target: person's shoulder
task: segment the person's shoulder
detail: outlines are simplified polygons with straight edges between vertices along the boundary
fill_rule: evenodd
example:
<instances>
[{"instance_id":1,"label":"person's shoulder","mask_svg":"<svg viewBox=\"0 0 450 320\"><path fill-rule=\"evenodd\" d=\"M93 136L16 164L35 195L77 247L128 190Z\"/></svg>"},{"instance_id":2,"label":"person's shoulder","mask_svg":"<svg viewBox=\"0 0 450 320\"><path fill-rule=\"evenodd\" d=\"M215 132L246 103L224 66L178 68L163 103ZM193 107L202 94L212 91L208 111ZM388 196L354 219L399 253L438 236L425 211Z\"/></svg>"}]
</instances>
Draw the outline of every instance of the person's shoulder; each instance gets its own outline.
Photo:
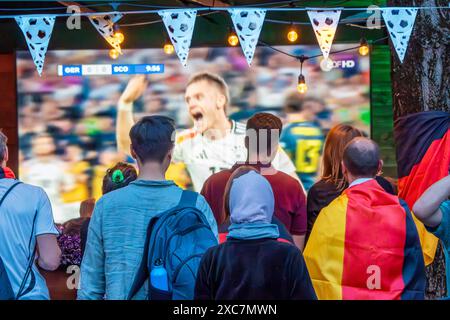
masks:
<instances>
[{"instance_id":1,"label":"person's shoulder","mask_svg":"<svg viewBox=\"0 0 450 320\"><path fill-rule=\"evenodd\" d=\"M270 182L272 181L277 184L283 186L283 188L287 189L293 192L299 191L303 190L298 180L286 173L279 170L277 170L275 174L265 176L268 180Z\"/></svg>"},{"instance_id":2,"label":"person's shoulder","mask_svg":"<svg viewBox=\"0 0 450 320\"><path fill-rule=\"evenodd\" d=\"M270 242L273 252L277 251L288 257L291 256L289 257L301 256L301 251L292 243L281 241L274 239L275 240L271 241Z\"/></svg>"},{"instance_id":3,"label":"person's shoulder","mask_svg":"<svg viewBox=\"0 0 450 320\"><path fill-rule=\"evenodd\" d=\"M312 190L314 191L312 192L319 192L321 191L329 193L337 193L338 191L336 185L323 179L322 179L313 184L313 186L309 189Z\"/></svg>"},{"instance_id":4,"label":"person's shoulder","mask_svg":"<svg viewBox=\"0 0 450 320\"><path fill-rule=\"evenodd\" d=\"M233 172L229 169L226 169L213 174L207 178L204 184L205 185L210 186L210 187L215 185L217 183L223 182L223 181L227 182L230 177L232 173Z\"/></svg>"},{"instance_id":5,"label":"person's shoulder","mask_svg":"<svg viewBox=\"0 0 450 320\"><path fill-rule=\"evenodd\" d=\"M25 197L29 197L31 195L35 195L48 197L45 191L42 187L34 185L18 180L16 180L19 184L17 187L17 191L20 191Z\"/></svg>"},{"instance_id":6,"label":"person's shoulder","mask_svg":"<svg viewBox=\"0 0 450 320\"><path fill-rule=\"evenodd\" d=\"M330 201L328 205L324 206L320 212L322 216L324 216L329 213L332 215L339 211L346 212L347 205L348 201L348 196L344 193L342 194L337 196L337 197Z\"/></svg>"}]
</instances>

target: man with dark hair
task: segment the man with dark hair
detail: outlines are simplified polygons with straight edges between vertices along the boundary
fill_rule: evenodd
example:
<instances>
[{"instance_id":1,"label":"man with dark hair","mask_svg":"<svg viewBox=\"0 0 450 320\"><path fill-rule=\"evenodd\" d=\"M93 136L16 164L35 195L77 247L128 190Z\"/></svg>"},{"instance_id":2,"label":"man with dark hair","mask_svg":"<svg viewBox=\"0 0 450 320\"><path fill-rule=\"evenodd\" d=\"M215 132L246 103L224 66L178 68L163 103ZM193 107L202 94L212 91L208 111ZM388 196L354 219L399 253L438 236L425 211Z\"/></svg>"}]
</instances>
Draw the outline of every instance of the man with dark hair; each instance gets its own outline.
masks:
<instances>
[{"instance_id":1,"label":"man with dark hair","mask_svg":"<svg viewBox=\"0 0 450 320\"><path fill-rule=\"evenodd\" d=\"M418 234L410 211L404 201L384 190L375 180L375 176L382 167L378 145L368 138L358 137L350 141L345 148L342 165L344 175L350 186L346 190L319 213L304 252L305 259L317 294L319 299L424 299L425 285L425 274L423 257Z\"/></svg>"},{"instance_id":2,"label":"man with dark hair","mask_svg":"<svg viewBox=\"0 0 450 320\"><path fill-rule=\"evenodd\" d=\"M175 128L172 119L162 116L148 116L143 118L132 127L130 132L131 152L137 163L139 170L138 178L127 186L104 195L96 204L89 227L88 238L81 268L81 280L78 299L105 299L119 300L126 299L142 258L148 224L151 218L176 206L179 202L183 190L170 181L165 179L165 173L172 160L174 146L173 139ZM211 226L212 231L217 235L217 225L210 208L202 196L198 196L196 206L205 216ZM143 288L136 294L135 299L144 299L148 296L147 288Z\"/></svg>"},{"instance_id":3,"label":"man with dark hair","mask_svg":"<svg viewBox=\"0 0 450 320\"><path fill-rule=\"evenodd\" d=\"M304 98L298 92L294 92L286 97L284 108L286 115L286 120L287 124L281 137L280 144L288 154L295 164L296 172L300 179L305 189L308 190L314 183L318 172L320 156L322 152L324 137L319 124L316 120L317 114L314 106L321 103L320 101L310 97Z\"/></svg>"},{"instance_id":4,"label":"man with dark hair","mask_svg":"<svg viewBox=\"0 0 450 320\"><path fill-rule=\"evenodd\" d=\"M303 249L306 230L306 197L303 189L299 181L288 175L275 169L271 164L279 148L279 137L282 131L282 123L280 119L273 115L268 113L257 113L248 120L246 130L245 146L247 150L247 161L236 163L231 169L225 170L215 174L208 178L203 186L201 193L206 199L213 211L219 225L220 233L225 233L230 222L224 220L225 215L223 211L223 196L227 182L232 174L240 167L248 165L259 171L269 182L273 190L275 199L275 209L274 213L275 223L279 220L292 236L293 240L299 249Z\"/></svg>"},{"instance_id":5,"label":"man with dark hair","mask_svg":"<svg viewBox=\"0 0 450 320\"><path fill-rule=\"evenodd\" d=\"M244 124L230 120L226 114L230 105L230 96L228 87L224 80L218 75L207 72L202 72L192 76L188 82L185 93L185 102L190 116L194 124L193 128L181 132L177 135L173 156L174 163L184 163L193 183L194 190L199 191L207 178L211 175L222 170L231 168L238 161L244 161L246 152L244 144L245 132ZM117 128L116 132L118 147L122 152L129 153L131 141L128 137L128 133L134 122L133 115L133 104L145 91L148 84L144 76L138 76L131 79L119 100L117 118ZM294 165L284 151L280 149L273 163L276 168L296 177Z\"/></svg>"},{"instance_id":6,"label":"man with dark hair","mask_svg":"<svg viewBox=\"0 0 450 320\"><path fill-rule=\"evenodd\" d=\"M14 296L19 299L49 300L50 296L44 279L39 273L37 266L49 271L54 271L59 267L61 254L56 238L59 233L54 224L51 204L48 197L42 188L23 183L16 180L13 171L6 166L8 159L7 137L0 130L0 259L5 267L6 271ZM37 256L37 265L34 260ZM38 253L34 255L36 248Z\"/></svg>"}]
</instances>

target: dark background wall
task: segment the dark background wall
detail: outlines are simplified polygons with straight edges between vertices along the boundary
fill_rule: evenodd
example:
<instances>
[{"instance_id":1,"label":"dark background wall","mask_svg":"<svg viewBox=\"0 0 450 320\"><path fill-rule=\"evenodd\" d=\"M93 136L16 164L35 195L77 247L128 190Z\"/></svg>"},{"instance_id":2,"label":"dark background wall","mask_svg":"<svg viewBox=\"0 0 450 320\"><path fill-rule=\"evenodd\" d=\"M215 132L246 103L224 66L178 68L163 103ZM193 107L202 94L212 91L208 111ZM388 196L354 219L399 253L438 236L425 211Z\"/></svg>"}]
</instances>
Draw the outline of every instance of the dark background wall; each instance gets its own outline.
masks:
<instances>
[{"instance_id":1,"label":"dark background wall","mask_svg":"<svg viewBox=\"0 0 450 320\"><path fill-rule=\"evenodd\" d=\"M0 54L0 128L8 137L9 156L10 160L8 164L15 173L18 174L18 152L17 103L16 83L15 54L11 53L9 54Z\"/></svg>"}]
</instances>

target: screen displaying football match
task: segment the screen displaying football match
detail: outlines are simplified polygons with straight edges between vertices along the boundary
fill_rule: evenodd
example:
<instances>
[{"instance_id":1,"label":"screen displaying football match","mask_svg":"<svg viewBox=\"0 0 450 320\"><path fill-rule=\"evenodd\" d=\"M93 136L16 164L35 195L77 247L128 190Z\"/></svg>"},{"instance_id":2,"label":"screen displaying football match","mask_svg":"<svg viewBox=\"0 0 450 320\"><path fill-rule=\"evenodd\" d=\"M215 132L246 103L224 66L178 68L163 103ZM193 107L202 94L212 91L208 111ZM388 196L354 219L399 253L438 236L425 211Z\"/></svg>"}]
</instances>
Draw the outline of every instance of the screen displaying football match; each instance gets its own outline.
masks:
<instances>
[{"instance_id":1,"label":"screen displaying football match","mask_svg":"<svg viewBox=\"0 0 450 320\"><path fill-rule=\"evenodd\" d=\"M268 48L262 47L257 49L250 68L240 48L194 48L190 50L187 67L183 67L176 55L166 55L161 48L153 49L125 50L117 60L110 59L107 50L51 51L47 53L45 65L41 78L37 73L29 52L17 52L17 77L20 152L19 176L24 181L44 188L51 200L56 223L60 223L79 216L80 202L92 198L99 199L102 194L102 181L106 170L120 161L134 163L133 159L125 153L118 150L116 138L116 122L118 101L129 80L136 74L143 74L147 77L148 85L144 93L134 104L134 116L136 120L145 115L161 114L173 118L179 131L193 127L193 120L185 101L185 91L189 78L195 73L207 71L222 76L230 89L230 98L227 114L231 120L245 123L247 119L257 112L269 112L281 118L286 128L290 121L304 121L319 129L320 133L314 142L299 150L282 143L299 174L306 173L313 181L320 176L320 156L326 134L333 125L340 123L348 123L370 134L370 71L369 56L361 57L356 50L333 54L332 60L324 61L321 57L307 60L302 67L308 89L306 93L300 94L297 89L300 64L298 60ZM175 164L170 169L167 176L183 188L195 189L190 174L182 164ZM296 55L316 55L320 52L316 46L290 46L275 48ZM338 44L333 47L335 51L356 46L352 44L342 45Z\"/></svg>"}]
</instances>

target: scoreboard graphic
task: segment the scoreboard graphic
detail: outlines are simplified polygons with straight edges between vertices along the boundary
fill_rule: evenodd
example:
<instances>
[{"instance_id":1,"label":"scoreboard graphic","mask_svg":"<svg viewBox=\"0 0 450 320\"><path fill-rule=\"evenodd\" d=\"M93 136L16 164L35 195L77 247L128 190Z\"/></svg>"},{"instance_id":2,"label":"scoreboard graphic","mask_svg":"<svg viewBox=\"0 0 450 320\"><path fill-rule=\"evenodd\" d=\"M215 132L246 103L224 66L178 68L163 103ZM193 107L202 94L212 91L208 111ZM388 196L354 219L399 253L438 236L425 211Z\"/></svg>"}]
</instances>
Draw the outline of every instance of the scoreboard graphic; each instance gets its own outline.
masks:
<instances>
[{"instance_id":1,"label":"scoreboard graphic","mask_svg":"<svg viewBox=\"0 0 450 320\"><path fill-rule=\"evenodd\" d=\"M91 76L114 75L120 75L147 74L164 73L164 64L84 64L80 65L58 65L58 76Z\"/></svg>"}]
</instances>

